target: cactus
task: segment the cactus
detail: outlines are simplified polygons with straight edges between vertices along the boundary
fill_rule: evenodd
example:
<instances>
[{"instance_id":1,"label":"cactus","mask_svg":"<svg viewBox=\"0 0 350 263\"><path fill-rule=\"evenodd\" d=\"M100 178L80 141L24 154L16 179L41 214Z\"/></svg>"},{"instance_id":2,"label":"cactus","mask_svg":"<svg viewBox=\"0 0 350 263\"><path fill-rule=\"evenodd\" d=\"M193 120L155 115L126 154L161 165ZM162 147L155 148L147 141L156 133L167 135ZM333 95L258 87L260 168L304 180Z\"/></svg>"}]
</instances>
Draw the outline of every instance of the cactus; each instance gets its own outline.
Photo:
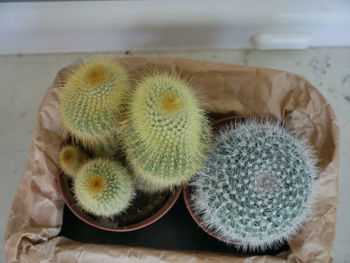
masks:
<instances>
[{"instance_id":1,"label":"cactus","mask_svg":"<svg viewBox=\"0 0 350 263\"><path fill-rule=\"evenodd\" d=\"M110 135L106 135L104 138L94 142L94 144L86 145L85 146L86 150L92 153L95 157L100 158L114 159L118 148L121 144L120 139L117 134L118 133L113 131ZM119 126L119 122L117 125Z\"/></svg>"},{"instance_id":2,"label":"cactus","mask_svg":"<svg viewBox=\"0 0 350 263\"><path fill-rule=\"evenodd\" d=\"M94 159L82 166L77 175L74 181L74 191L77 202L83 209L96 216L108 217L119 214L127 209L134 195L134 188L132 183L132 179L125 168L115 161L99 159Z\"/></svg>"},{"instance_id":3,"label":"cactus","mask_svg":"<svg viewBox=\"0 0 350 263\"><path fill-rule=\"evenodd\" d=\"M115 132L122 110L123 100L128 88L128 81L126 72L120 64L114 61L101 59L92 62L84 63L73 72L71 76L64 85L59 96L59 111L63 126L65 130L86 147L100 154L101 152L108 156L112 153L116 142Z\"/></svg>"},{"instance_id":4,"label":"cactus","mask_svg":"<svg viewBox=\"0 0 350 263\"><path fill-rule=\"evenodd\" d=\"M138 83L132 96L128 111L129 121L124 132L125 151L129 162L135 173L135 180L140 189L150 192L159 191L177 186L189 180L202 166L205 159L205 153L208 147L210 133L205 114L201 109L189 85L178 77L167 73L155 73L146 77Z\"/></svg>"},{"instance_id":5,"label":"cactus","mask_svg":"<svg viewBox=\"0 0 350 263\"><path fill-rule=\"evenodd\" d=\"M82 150L75 146L71 145L65 145L67 146L63 146L60 152L59 159L59 163L61 168L65 174L72 178L74 178L76 175L81 166L87 161L88 157Z\"/></svg>"},{"instance_id":6,"label":"cactus","mask_svg":"<svg viewBox=\"0 0 350 263\"><path fill-rule=\"evenodd\" d=\"M314 195L315 177L317 173L315 158L306 141L297 139L296 135L279 124L271 121L249 121L223 127L216 138L214 148L205 167L198 173L196 178L191 182L193 210L203 226L213 231L222 240L229 242L235 242L243 249L265 249L282 243L289 239L310 216Z\"/></svg>"}]
</instances>

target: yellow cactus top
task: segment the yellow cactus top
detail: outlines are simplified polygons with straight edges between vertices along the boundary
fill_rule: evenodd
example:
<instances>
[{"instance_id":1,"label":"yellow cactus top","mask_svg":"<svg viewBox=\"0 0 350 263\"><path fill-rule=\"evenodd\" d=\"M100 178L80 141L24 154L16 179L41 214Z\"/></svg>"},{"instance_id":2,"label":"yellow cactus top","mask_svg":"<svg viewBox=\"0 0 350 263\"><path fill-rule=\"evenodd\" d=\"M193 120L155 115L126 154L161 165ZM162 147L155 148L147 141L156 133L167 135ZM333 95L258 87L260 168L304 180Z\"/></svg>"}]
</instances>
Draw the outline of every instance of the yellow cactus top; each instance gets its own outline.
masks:
<instances>
[{"instance_id":1,"label":"yellow cactus top","mask_svg":"<svg viewBox=\"0 0 350 263\"><path fill-rule=\"evenodd\" d=\"M65 174L71 177L75 177L79 170L82 165L87 161L88 157L84 152L77 147L72 145L65 145L67 146L63 146L60 152L59 158L59 162L62 169Z\"/></svg>"},{"instance_id":2,"label":"yellow cactus top","mask_svg":"<svg viewBox=\"0 0 350 263\"><path fill-rule=\"evenodd\" d=\"M176 76L165 73L157 73L144 78L137 86L133 95L129 111L130 115L128 127L125 133L125 138L126 150L128 158L137 175L137 181L144 185L143 190L152 189L155 191L166 188L170 188L188 180L202 165L208 145L209 137L209 130L204 112L200 109L199 104L192 90L187 83Z\"/></svg>"},{"instance_id":3,"label":"yellow cactus top","mask_svg":"<svg viewBox=\"0 0 350 263\"><path fill-rule=\"evenodd\" d=\"M79 171L74 181L74 188L75 196L80 206L85 210L95 215L107 217L115 215L124 211L128 208L134 195L134 189L131 177L126 168L119 163L115 161L100 159L94 159L83 165Z\"/></svg>"},{"instance_id":4,"label":"yellow cactus top","mask_svg":"<svg viewBox=\"0 0 350 263\"><path fill-rule=\"evenodd\" d=\"M78 67L64 85L60 94L59 101L59 110L64 128L85 145L89 145L100 144L106 136L110 136L111 132L116 129L116 124L120 115L121 107L125 94L128 88L128 81L126 72L120 64L112 60L101 59L86 63Z\"/></svg>"}]
</instances>

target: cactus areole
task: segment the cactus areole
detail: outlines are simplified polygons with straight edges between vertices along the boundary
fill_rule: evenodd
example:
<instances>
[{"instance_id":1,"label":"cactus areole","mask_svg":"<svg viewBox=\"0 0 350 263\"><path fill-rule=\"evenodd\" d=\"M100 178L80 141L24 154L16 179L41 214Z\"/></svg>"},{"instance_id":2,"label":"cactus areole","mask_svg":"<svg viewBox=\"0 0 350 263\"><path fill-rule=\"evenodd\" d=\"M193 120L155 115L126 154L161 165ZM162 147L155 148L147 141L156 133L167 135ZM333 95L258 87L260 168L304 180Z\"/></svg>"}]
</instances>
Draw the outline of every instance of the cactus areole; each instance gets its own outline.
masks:
<instances>
[{"instance_id":1,"label":"cactus areole","mask_svg":"<svg viewBox=\"0 0 350 263\"><path fill-rule=\"evenodd\" d=\"M298 140L294 134L286 129L279 123L268 121L247 120L243 122L231 122L230 124L221 126L217 135L214 148L205 167L197 175L190 185L191 189L191 197L189 208L202 227L224 242L236 244L243 249L265 249L284 242L294 235L308 218L311 212L314 193L314 183L317 170L315 166L315 159L306 141Z\"/></svg>"}]
</instances>

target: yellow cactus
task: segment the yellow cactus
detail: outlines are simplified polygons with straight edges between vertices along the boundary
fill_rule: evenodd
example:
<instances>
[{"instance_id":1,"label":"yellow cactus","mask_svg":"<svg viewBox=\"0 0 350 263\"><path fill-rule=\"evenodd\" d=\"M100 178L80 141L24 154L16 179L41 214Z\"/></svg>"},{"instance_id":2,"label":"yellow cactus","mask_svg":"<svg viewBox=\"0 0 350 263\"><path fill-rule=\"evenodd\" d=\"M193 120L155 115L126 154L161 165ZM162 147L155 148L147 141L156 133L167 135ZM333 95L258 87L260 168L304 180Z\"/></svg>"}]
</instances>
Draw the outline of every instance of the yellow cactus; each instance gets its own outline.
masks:
<instances>
[{"instance_id":1,"label":"yellow cactus","mask_svg":"<svg viewBox=\"0 0 350 263\"><path fill-rule=\"evenodd\" d=\"M80 169L74 181L74 193L79 205L85 210L92 214L99 216L108 217L119 214L128 208L134 195L134 188L132 183L132 179L125 168L122 165L115 161L99 159L95 159L88 162Z\"/></svg>"},{"instance_id":2,"label":"yellow cactus","mask_svg":"<svg viewBox=\"0 0 350 263\"><path fill-rule=\"evenodd\" d=\"M129 161L135 173L135 180L141 189L152 192L174 187L186 182L202 167L205 157L205 153L208 147L210 135L208 123L204 112L200 109L198 101L189 85L178 77L167 73L156 73L144 78L136 87L129 106L129 120L124 135L125 150Z\"/></svg>"},{"instance_id":3,"label":"yellow cactus","mask_svg":"<svg viewBox=\"0 0 350 263\"><path fill-rule=\"evenodd\" d=\"M70 177L75 177L82 165L88 160L88 156L82 150L75 146L71 145L65 145L67 146L63 146L60 152L59 159L59 163L64 173Z\"/></svg>"},{"instance_id":4,"label":"yellow cactus","mask_svg":"<svg viewBox=\"0 0 350 263\"><path fill-rule=\"evenodd\" d=\"M59 97L59 109L60 115L64 129L85 146L94 151L100 152L102 148L107 152L112 151L115 146L116 138L115 132L117 128L117 123L120 119L123 105L123 100L128 89L128 80L126 72L118 62L104 59L100 59L95 61L84 63L76 69L64 85Z\"/></svg>"}]
</instances>

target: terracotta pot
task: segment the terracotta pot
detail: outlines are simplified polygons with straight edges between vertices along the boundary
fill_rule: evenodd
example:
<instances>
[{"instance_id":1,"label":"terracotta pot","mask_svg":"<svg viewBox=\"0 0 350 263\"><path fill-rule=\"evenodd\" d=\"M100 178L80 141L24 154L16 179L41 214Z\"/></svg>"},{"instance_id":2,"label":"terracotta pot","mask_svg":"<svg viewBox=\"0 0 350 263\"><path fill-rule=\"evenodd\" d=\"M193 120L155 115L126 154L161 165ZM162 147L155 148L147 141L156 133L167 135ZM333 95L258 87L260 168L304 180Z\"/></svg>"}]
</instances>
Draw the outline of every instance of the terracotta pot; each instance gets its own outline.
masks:
<instances>
[{"instance_id":1,"label":"terracotta pot","mask_svg":"<svg viewBox=\"0 0 350 263\"><path fill-rule=\"evenodd\" d=\"M62 173L55 179L62 196L65 203L72 213L84 222L92 226L103 230L117 232L127 232L137 230L145 227L155 222L164 216L172 207L180 196L183 187L181 186L175 189L171 194L169 198L161 208L155 213L151 216L139 222L128 225L115 228L111 228L102 226L98 224L96 219L92 216L83 210L77 205L72 192L70 188L69 182L69 178Z\"/></svg>"},{"instance_id":2,"label":"terracotta pot","mask_svg":"<svg viewBox=\"0 0 350 263\"><path fill-rule=\"evenodd\" d=\"M192 188L187 185L186 185L183 190L183 195L187 210L188 210L190 214L193 219L201 229L209 235L218 240L228 244L240 244L239 242L231 241L229 242L219 237L213 232L202 225L200 220L196 214L194 212L191 199L191 189ZM214 132L216 132L220 126L224 125L232 121L237 121L247 119L246 117L238 116L228 116L230 117L225 117L217 120L215 121L211 124L214 130Z\"/></svg>"}]
</instances>

